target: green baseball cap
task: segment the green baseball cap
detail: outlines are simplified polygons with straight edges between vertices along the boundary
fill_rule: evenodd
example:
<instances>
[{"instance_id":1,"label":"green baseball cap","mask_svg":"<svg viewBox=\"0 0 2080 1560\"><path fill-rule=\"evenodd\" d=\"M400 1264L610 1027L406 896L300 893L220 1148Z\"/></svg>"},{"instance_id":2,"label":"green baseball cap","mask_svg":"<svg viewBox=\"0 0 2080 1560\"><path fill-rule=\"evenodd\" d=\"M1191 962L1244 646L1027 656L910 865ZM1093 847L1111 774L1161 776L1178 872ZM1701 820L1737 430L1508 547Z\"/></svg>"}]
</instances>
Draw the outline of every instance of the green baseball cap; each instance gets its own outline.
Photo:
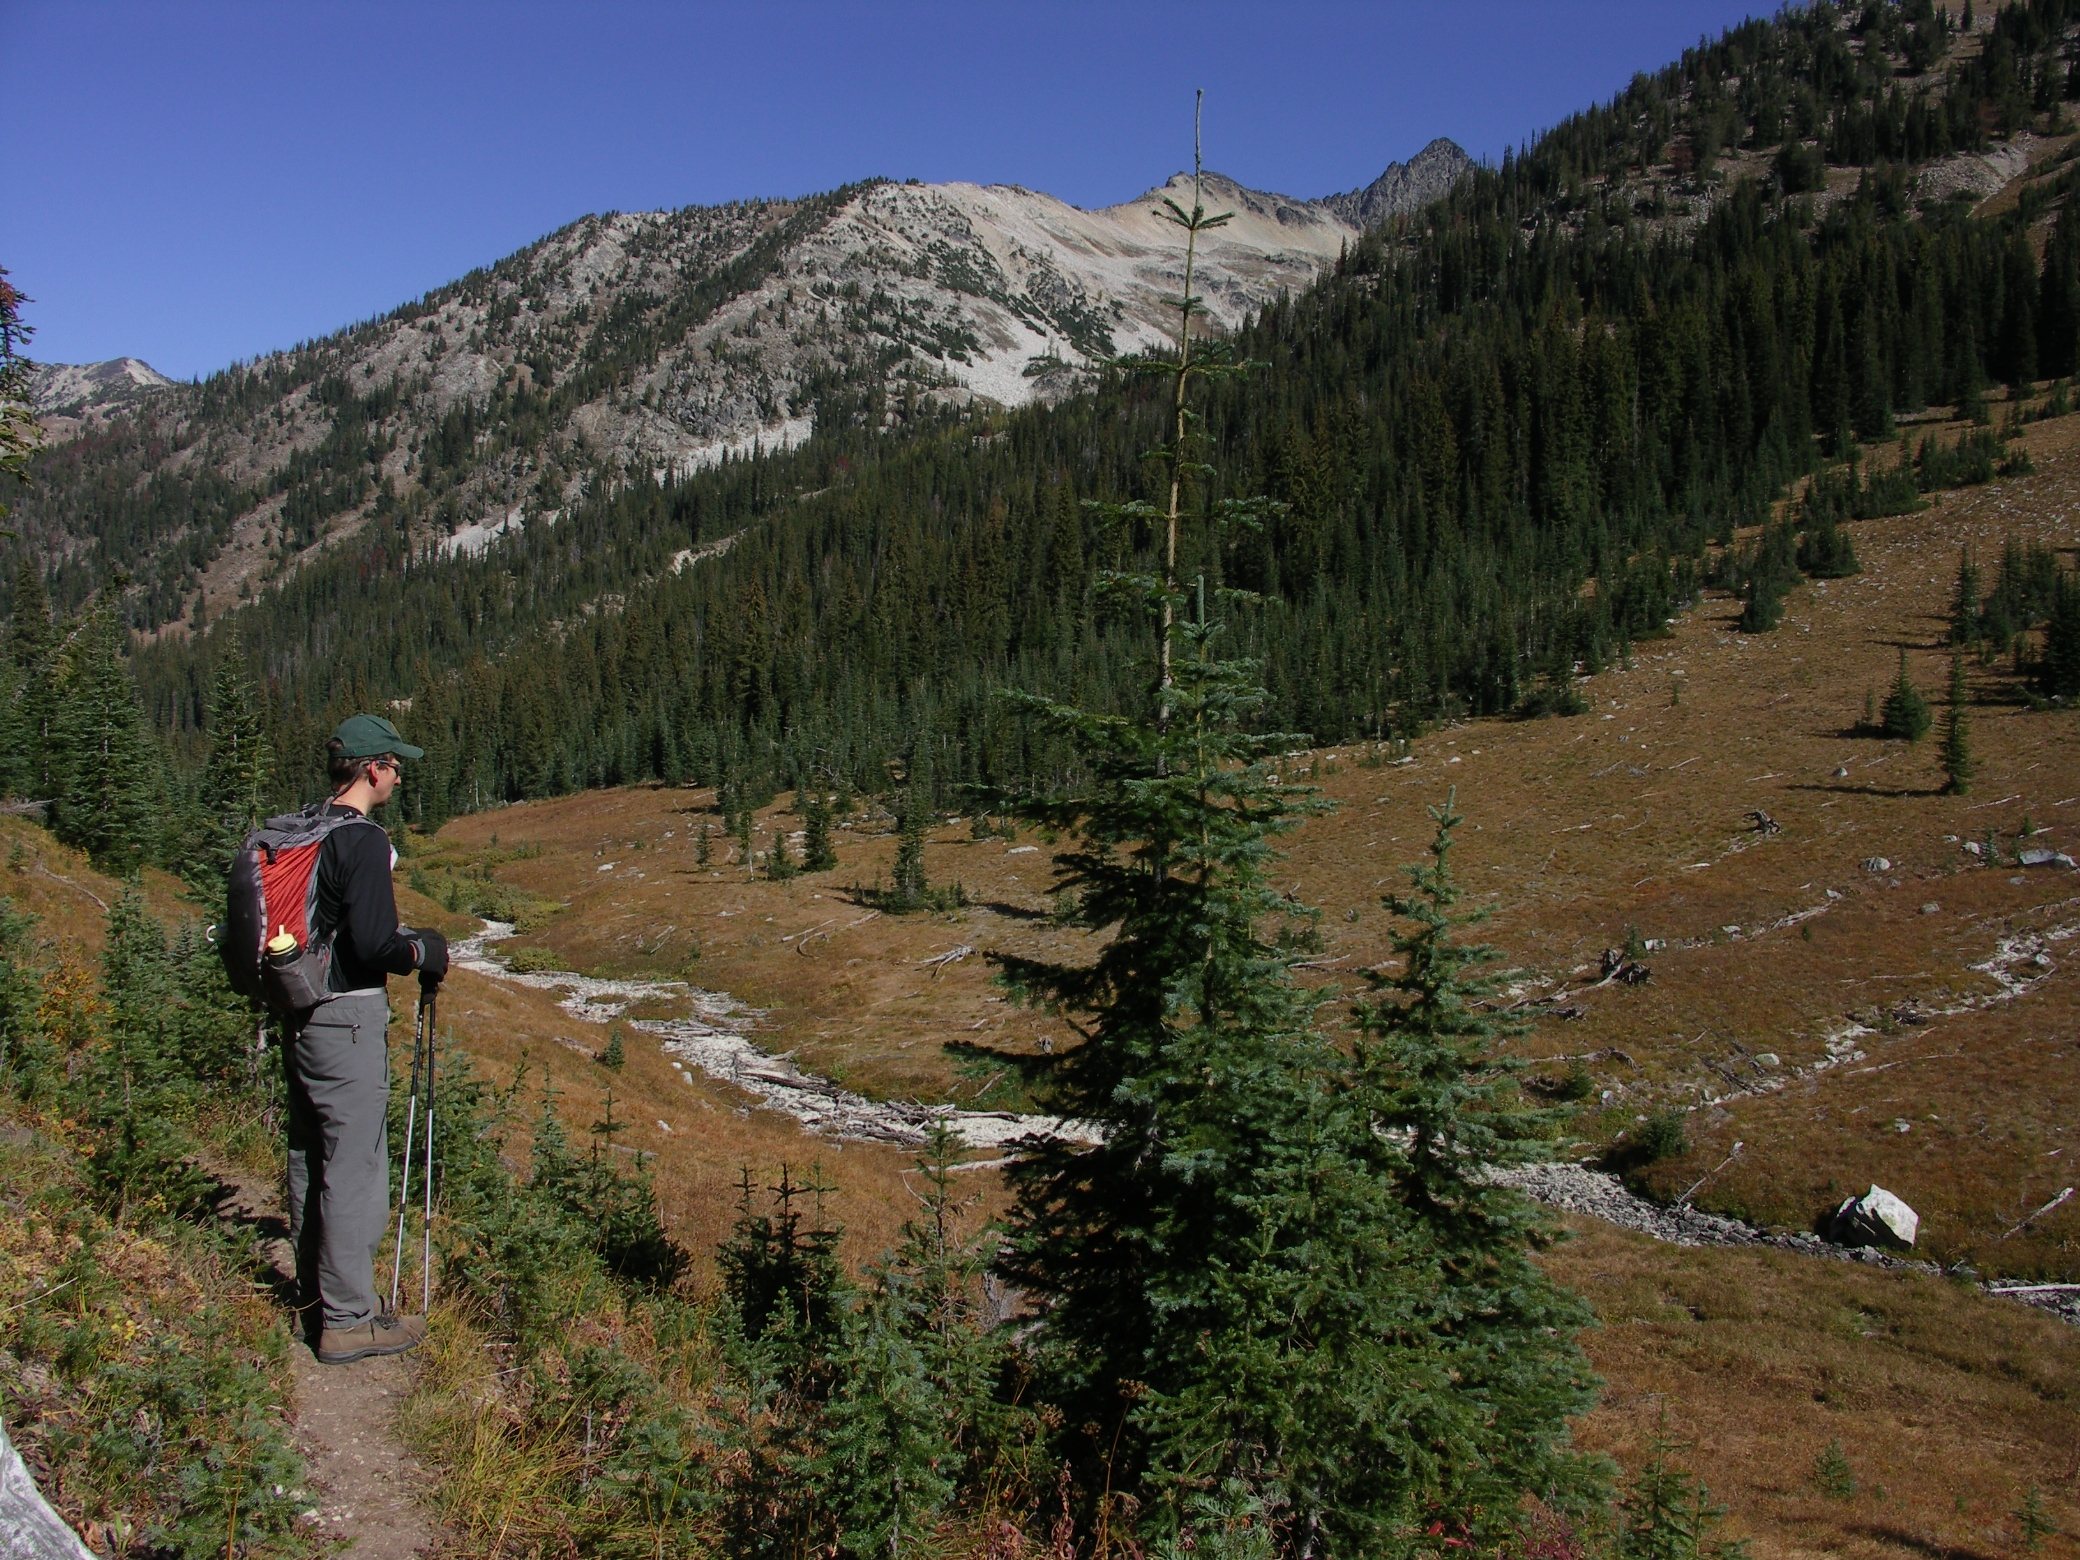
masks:
<instances>
[{"instance_id":1,"label":"green baseball cap","mask_svg":"<svg viewBox=\"0 0 2080 1560\"><path fill-rule=\"evenodd\" d=\"M340 744L340 756L352 758L375 757L386 754L394 754L402 758L417 760L424 757L424 749L404 742L392 721L379 716L360 714L349 718L336 729L332 740Z\"/></svg>"}]
</instances>

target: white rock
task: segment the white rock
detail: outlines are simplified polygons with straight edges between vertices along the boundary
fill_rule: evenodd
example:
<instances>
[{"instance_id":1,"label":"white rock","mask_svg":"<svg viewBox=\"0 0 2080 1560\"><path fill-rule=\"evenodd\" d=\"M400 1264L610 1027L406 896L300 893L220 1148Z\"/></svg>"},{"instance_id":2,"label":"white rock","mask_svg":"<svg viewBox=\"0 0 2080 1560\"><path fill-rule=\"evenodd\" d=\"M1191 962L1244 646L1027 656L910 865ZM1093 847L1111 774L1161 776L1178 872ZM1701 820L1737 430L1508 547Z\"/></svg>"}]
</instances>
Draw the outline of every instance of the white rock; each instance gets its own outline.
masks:
<instances>
[{"instance_id":1,"label":"white rock","mask_svg":"<svg viewBox=\"0 0 2080 1560\"><path fill-rule=\"evenodd\" d=\"M18 1560L94 1560L92 1552L45 1501L27 1467L8 1438L4 1425L0 1425L0 1554Z\"/></svg>"},{"instance_id":2,"label":"white rock","mask_svg":"<svg viewBox=\"0 0 2080 1560\"><path fill-rule=\"evenodd\" d=\"M1907 1249L1914 1245L1918 1234L1918 1214L1896 1195L1874 1184L1863 1197L1846 1199L1836 1213L1834 1236L1840 1243L1857 1246L1876 1246Z\"/></svg>"},{"instance_id":3,"label":"white rock","mask_svg":"<svg viewBox=\"0 0 2080 1560\"><path fill-rule=\"evenodd\" d=\"M2018 852L2018 863L2025 867L2054 867L2072 869L2076 867L2075 858L2068 854L2043 848L2032 848Z\"/></svg>"},{"instance_id":4,"label":"white rock","mask_svg":"<svg viewBox=\"0 0 2080 1560\"><path fill-rule=\"evenodd\" d=\"M1876 856L1865 859L1861 864L1862 868L1867 872L1875 874L1885 873L1891 870L1892 864L1889 859L1881 856Z\"/></svg>"}]
</instances>

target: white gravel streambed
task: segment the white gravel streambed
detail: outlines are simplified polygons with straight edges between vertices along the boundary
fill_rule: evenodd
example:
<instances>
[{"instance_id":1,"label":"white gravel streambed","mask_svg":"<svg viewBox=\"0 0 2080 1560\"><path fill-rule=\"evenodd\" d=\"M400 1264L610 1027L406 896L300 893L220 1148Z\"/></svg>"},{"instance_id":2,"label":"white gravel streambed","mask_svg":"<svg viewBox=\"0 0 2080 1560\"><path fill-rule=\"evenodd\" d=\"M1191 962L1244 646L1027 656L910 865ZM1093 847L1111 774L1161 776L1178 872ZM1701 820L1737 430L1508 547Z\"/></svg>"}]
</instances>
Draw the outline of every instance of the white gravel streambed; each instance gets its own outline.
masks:
<instances>
[{"instance_id":1,"label":"white gravel streambed","mask_svg":"<svg viewBox=\"0 0 2080 1560\"><path fill-rule=\"evenodd\" d=\"M761 1050L746 1033L760 1014L725 994L705 991L682 982L602 979L563 971L514 971L494 954L493 945L514 935L512 924L487 920L482 931L455 944L450 957L456 966L514 984L561 994L559 1006L584 1022L603 1023L618 1019L637 1002L660 1000L691 1009L686 1017L623 1020L631 1030L654 1037L665 1055L746 1091L762 1105L780 1111L809 1130L834 1138L921 1145L935 1122L944 1122L966 1147L998 1149L1026 1136L1092 1143L1098 1139L1092 1129L1046 1116L967 1110L909 1102L871 1100L802 1071L789 1057Z\"/></svg>"},{"instance_id":2,"label":"white gravel streambed","mask_svg":"<svg viewBox=\"0 0 2080 1560\"><path fill-rule=\"evenodd\" d=\"M455 965L512 984L563 994L558 1005L583 1021L601 1023L618 1019L636 1002L662 999L691 1009L685 1018L622 1019L633 1030L654 1037L667 1057L734 1085L813 1132L842 1139L921 1145L934 1122L944 1122L964 1145L979 1149L1008 1149L1023 1137L1094 1143L1099 1134L1086 1124L1040 1115L968 1111L919 1103L870 1100L803 1071L788 1057L763 1051L745 1033L760 1015L733 998L674 981L611 980L560 971L515 972L493 953L493 945L515 934L509 923L486 922L484 930L453 946ZM1939 1273L1936 1265L1869 1248L1843 1249L1807 1232L1778 1233L1684 1205L1664 1206L1638 1197L1613 1174L1584 1164L1554 1161L1494 1171L1494 1178L1542 1204L1587 1216L1667 1243L1694 1247L1767 1246L1818 1257ZM2080 1325L2080 1293L2055 1290L2004 1294Z\"/></svg>"}]
</instances>

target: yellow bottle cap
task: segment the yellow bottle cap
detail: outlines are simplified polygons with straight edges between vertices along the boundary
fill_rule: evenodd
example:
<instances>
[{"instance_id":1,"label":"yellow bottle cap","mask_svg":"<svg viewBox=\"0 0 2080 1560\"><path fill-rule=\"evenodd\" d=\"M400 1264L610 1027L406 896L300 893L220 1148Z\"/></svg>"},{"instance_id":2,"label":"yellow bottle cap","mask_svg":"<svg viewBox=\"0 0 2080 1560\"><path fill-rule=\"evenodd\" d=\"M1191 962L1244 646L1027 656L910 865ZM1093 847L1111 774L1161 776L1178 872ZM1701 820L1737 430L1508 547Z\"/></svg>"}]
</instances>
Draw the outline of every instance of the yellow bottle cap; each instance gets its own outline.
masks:
<instances>
[{"instance_id":1,"label":"yellow bottle cap","mask_svg":"<svg viewBox=\"0 0 2080 1560\"><path fill-rule=\"evenodd\" d=\"M284 926L278 929L277 934L266 943L266 952L275 955L280 955L295 951L298 945L297 939Z\"/></svg>"}]
</instances>

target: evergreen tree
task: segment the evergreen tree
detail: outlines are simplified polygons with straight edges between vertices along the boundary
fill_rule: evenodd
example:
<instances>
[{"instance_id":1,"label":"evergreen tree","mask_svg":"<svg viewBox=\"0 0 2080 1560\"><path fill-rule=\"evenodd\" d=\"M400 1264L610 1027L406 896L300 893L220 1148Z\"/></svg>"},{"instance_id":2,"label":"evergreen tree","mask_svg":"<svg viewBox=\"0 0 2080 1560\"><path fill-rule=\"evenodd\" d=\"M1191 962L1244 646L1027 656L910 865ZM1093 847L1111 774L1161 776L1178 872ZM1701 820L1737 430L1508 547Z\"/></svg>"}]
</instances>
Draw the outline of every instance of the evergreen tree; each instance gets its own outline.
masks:
<instances>
[{"instance_id":1,"label":"evergreen tree","mask_svg":"<svg viewBox=\"0 0 2080 1560\"><path fill-rule=\"evenodd\" d=\"M832 839L830 803L822 787L819 783L810 787L805 791L798 789L804 820L804 849L803 870L811 873L833 870L838 862Z\"/></svg>"},{"instance_id":2,"label":"evergreen tree","mask_svg":"<svg viewBox=\"0 0 2080 1560\"><path fill-rule=\"evenodd\" d=\"M997 1241L994 1229L962 1235L962 1206L954 1184L962 1145L938 1122L916 1167L925 1184L919 1214L904 1224L895 1251L872 1272L870 1290L848 1318L818 1474L835 1508L841 1552L858 1557L928 1553L936 1524L961 1490L987 1469L987 1458L1022 1428L1022 1417L997 1405L993 1393L1013 1347L1006 1332L990 1328L982 1307L981 1283Z\"/></svg>"},{"instance_id":3,"label":"evergreen tree","mask_svg":"<svg viewBox=\"0 0 2080 1560\"><path fill-rule=\"evenodd\" d=\"M1944 794L1964 795L1969 793L1974 767L1970 750L1967 712L1968 692L1962 656L1954 652L1951 661L1947 711L1941 753L1945 776Z\"/></svg>"},{"instance_id":4,"label":"evergreen tree","mask_svg":"<svg viewBox=\"0 0 2080 1560\"><path fill-rule=\"evenodd\" d=\"M109 909L102 961L105 1042L90 1053L79 1109L97 1127L98 1149L89 1161L99 1193L119 1221L142 1203L178 1209L199 1193L205 1179L193 1162L194 1146L188 1131L198 1100L198 1080L185 1069L174 1039L176 983L164 933L133 883L126 885Z\"/></svg>"},{"instance_id":5,"label":"evergreen tree","mask_svg":"<svg viewBox=\"0 0 2080 1560\"><path fill-rule=\"evenodd\" d=\"M797 864L793 855L788 833L784 825L776 825L772 842L767 854L766 867L768 879L776 882L792 880L797 874Z\"/></svg>"},{"instance_id":6,"label":"evergreen tree","mask_svg":"<svg viewBox=\"0 0 2080 1560\"><path fill-rule=\"evenodd\" d=\"M267 816L275 787L276 764L257 690L238 665L238 644L234 638L212 681L206 726L209 748L201 788L202 834L185 852L190 879L220 889L232 855L247 834Z\"/></svg>"},{"instance_id":7,"label":"evergreen tree","mask_svg":"<svg viewBox=\"0 0 2080 1560\"><path fill-rule=\"evenodd\" d=\"M1958 568L1950 611L1948 642L1954 646L1969 646L1977 641L1980 631L1980 586L1978 569L1968 546L1960 549Z\"/></svg>"},{"instance_id":8,"label":"evergreen tree","mask_svg":"<svg viewBox=\"0 0 2080 1560\"><path fill-rule=\"evenodd\" d=\"M1933 718L1925 699L1908 677L1905 650L1899 652L1898 671L1893 685L1882 705L1880 715L1880 731L1884 737L1914 742L1927 734Z\"/></svg>"},{"instance_id":9,"label":"evergreen tree","mask_svg":"<svg viewBox=\"0 0 2080 1560\"><path fill-rule=\"evenodd\" d=\"M1711 1501L1708 1489L1674 1460L1675 1447L1665 1439L1656 1438L1647 1461L1624 1494L1620 1509L1621 1524L1614 1553L1615 1560L1746 1560L1746 1544L1721 1538L1715 1533L1725 1509Z\"/></svg>"},{"instance_id":10,"label":"evergreen tree","mask_svg":"<svg viewBox=\"0 0 2080 1560\"><path fill-rule=\"evenodd\" d=\"M21 720L26 730L21 782L24 794L39 800L54 800L57 792L55 765L60 751L59 725L62 643L54 629L40 569L26 556L18 568L14 584L8 648L22 696Z\"/></svg>"},{"instance_id":11,"label":"evergreen tree","mask_svg":"<svg viewBox=\"0 0 2080 1560\"><path fill-rule=\"evenodd\" d=\"M0 799L26 797L32 772L31 753L31 726L25 714L21 679L11 658L0 656Z\"/></svg>"},{"instance_id":12,"label":"evergreen tree","mask_svg":"<svg viewBox=\"0 0 2080 1560\"><path fill-rule=\"evenodd\" d=\"M1862 571L1849 534L1837 522L1831 508L1823 508L1817 515L1810 517L1806 529L1800 538L1797 559L1799 569L1813 578L1828 579L1851 577Z\"/></svg>"},{"instance_id":13,"label":"evergreen tree","mask_svg":"<svg viewBox=\"0 0 2080 1560\"><path fill-rule=\"evenodd\" d=\"M777 1556L828 1553L837 1541L838 1523L823 1474L829 1400L834 1390L852 1292L838 1257L839 1232L822 1219L822 1185L798 1182L784 1164L767 1208L755 1206L749 1170L741 1176L738 1216L717 1257L731 1324L724 1341L739 1393L723 1410L734 1415L724 1443L726 1473L718 1515L728 1554Z\"/></svg>"},{"instance_id":14,"label":"evergreen tree","mask_svg":"<svg viewBox=\"0 0 2080 1560\"><path fill-rule=\"evenodd\" d=\"M84 850L106 868L126 872L157 856L164 787L157 754L146 736L130 677L122 657L123 629L113 609L103 604L91 610L70 644L59 724L59 793L52 811L52 828L61 840Z\"/></svg>"},{"instance_id":15,"label":"evergreen tree","mask_svg":"<svg viewBox=\"0 0 2080 1560\"><path fill-rule=\"evenodd\" d=\"M1185 589L1178 566L1185 523L1203 517L1203 433L1189 390L1227 364L1192 332L1196 240L1224 218L1207 214L1196 182L1190 208L1166 202L1167 216L1187 233L1186 266L1160 458L1168 501L1104 505L1112 520L1154 527L1160 562L1153 573L1112 575L1107 590L1142 613L1153 638L1149 690L1138 712L1116 716L1027 696L1018 701L1072 748L1088 786L1026 801L1019 815L1080 842L1059 860L1061 901L1096 947L1087 961L1000 960L1014 992L1071 1018L1082 1043L1030 1063L1044 1105L1097 1130L1096 1144L1042 1144L1009 1170L1017 1200L1006 1270L1040 1303L1039 1375L1096 1482L1143 1498L1145 1536L1158 1537L1251 1511L1266 1554L1400 1553L1423 1544L1430 1523L1491 1538L1511 1521L1524 1469L1540 1477L1562 1464L1539 1408L1488 1407L1530 1443L1487 1480L1442 1472L1419 1406L1454 1397L1453 1369L1482 1357L1450 1341L1463 1319L1447 1286L1448 1254L1376 1165L1378 1133L1293 968L1310 942L1309 918L1271 883L1272 842L1315 804L1273 776L1270 760L1298 739L1249 730L1268 698L1253 666L1223 657L1203 578ZM1536 1363L1510 1383L1486 1382L1504 1392L1540 1377ZM1585 1394L1552 1391L1549 1401L1579 1408ZM1509 1497L1473 1506L1473 1491Z\"/></svg>"},{"instance_id":16,"label":"evergreen tree","mask_svg":"<svg viewBox=\"0 0 2080 1560\"><path fill-rule=\"evenodd\" d=\"M2044 653L2039 667L2038 686L2045 694L2062 699L2080 698L2080 571L2065 571L2058 576L2051 601L2044 641Z\"/></svg>"},{"instance_id":17,"label":"evergreen tree","mask_svg":"<svg viewBox=\"0 0 2080 1560\"><path fill-rule=\"evenodd\" d=\"M916 910L927 902L929 887L925 863L925 834L930 815L923 790L914 777L903 795L897 847L888 902L891 908L901 911Z\"/></svg>"},{"instance_id":18,"label":"evergreen tree","mask_svg":"<svg viewBox=\"0 0 2080 1560\"><path fill-rule=\"evenodd\" d=\"M701 868L707 868L712 863L712 825L704 820L696 837L696 865Z\"/></svg>"},{"instance_id":19,"label":"evergreen tree","mask_svg":"<svg viewBox=\"0 0 2080 1560\"><path fill-rule=\"evenodd\" d=\"M1572 1337L1592 1320L1586 1306L1544 1276L1530 1254L1554 1238L1549 1223L1522 1194L1495 1184L1489 1169L1549 1158L1554 1114L1525 1107L1515 1079L1523 1064L1499 1052L1505 1031L1487 1012L1497 981L1479 971L1498 957L1492 946L1458 941L1458 931L1484 917L1457 913L1461 893L1449 867L1454 830L1463 822L1452 795L1430 813L1437 826L1427 865L1409 868L1413 893L1387 895L1384 905L1408 925L1392 937L1399 969L1369 976L1375 994L1357 1008L1356 1070L1347 1104L1370 1130L1357 1137L1414 1225L1402 1256L1422 1266L1421 1298L1454 1390L1437 1399L1405 1402L1411 1441L1423 1450L1409 1467L1425 1505L1441 1511L1508 1510L1523 1490L1550 1492L1580 1485L1590 1468L1568 1444L1568 1422L1594 1403L1596 1383Z\"/></svg>"}]
</instances>

